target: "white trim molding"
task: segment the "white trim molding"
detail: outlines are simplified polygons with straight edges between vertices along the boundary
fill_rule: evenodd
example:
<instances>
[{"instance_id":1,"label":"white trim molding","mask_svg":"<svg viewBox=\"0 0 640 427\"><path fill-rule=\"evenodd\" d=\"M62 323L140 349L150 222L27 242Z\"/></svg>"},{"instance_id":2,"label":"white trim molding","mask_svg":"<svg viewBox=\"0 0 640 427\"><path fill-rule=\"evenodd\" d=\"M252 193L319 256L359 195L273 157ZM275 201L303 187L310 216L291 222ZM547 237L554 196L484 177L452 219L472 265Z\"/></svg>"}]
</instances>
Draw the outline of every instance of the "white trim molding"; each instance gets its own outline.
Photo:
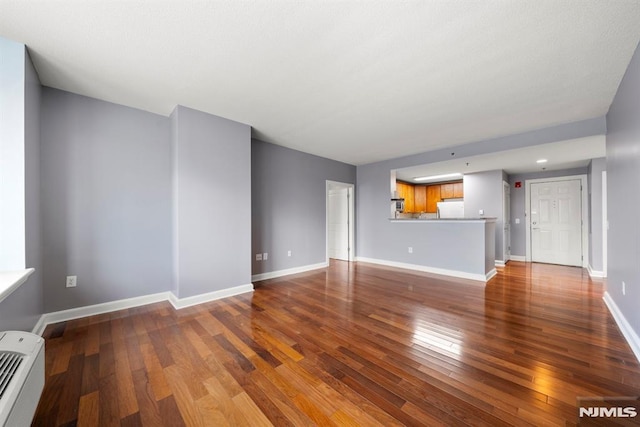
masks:
<instances>
[{"instance_id":1,"label":"white trim molding","mask_svg":"<svg viewBox=\"0 0 640 427\"><path fill-rule=\"evenodd\" d=\"M0 271L0 301L1 302L22 285L35 270L32 268L27 269L14 271Z\"/></svg>"},{"instance_id":2,"label":"white trim molding","mask_svg":"<svg viewBox=\"0 0 640 427\"><path fill-rule=\"evenodd\" d=\"M511 254L513 255L510 255L510 261L522 262L526 262L526 258L525 256L521 256L515 255Z\"/></svg>"},{"instance_id":3,"label":"white trim molding","mask_svg":"<svg viewBox=\"0 0 640 427\"><path fill-rule=\"evenodd\" d=\"M590 277L593 278L602 278L606 277L604 272L602 271L593 270L590 264L587 265L587 270Z\"/></svg>"},{"instance_id":4,"label":"white trim molding","mask_svg":"<svg viewBox=\"0 0 640 427\"><path fill-rule=\"evenodd\" d=\"M453 277L478 281L485 283L497 274L495 268L485 274L478 274L454 270L436 268L427 266L391 261L377 259L364 257L357 257L357 262L362 262L387 266L436 274Z\"/></svg>"},{"instance_id":5,"label":"white trim molding","mask_svg":"<svg viewBox=\"0 0 640 427\"><path fill-rule=\"evenodd\" d=\"M506 266L506 262L503 260L495 260L495 266L498 267L504 267Z\"/></svg>"},{"instance_id":6,"label":"white trim molding","mask_svg":"<svg viewBox=\"0 0 640 427\"><path fill-rule=\"evenodd\" d=\"M119 300L43 314L32 330L33 334L42 335L47 325L55 323L127 309L159 302L167 301L177 310L195 305L240 294L250 292L254 289L252 283L231 288L220 290L185 298L178 298L170 291L126 299Z\"/></svg>"},{"instance_id":7,"label":"white trim molding","mask_svg":"<svg viewBox=\"0 0 640 427\"><path fill-rule=\"evenodd\" d=\"M632 350L638 361L640 361L640 338L636 332L633 329L626 319L609 293L605 291L603 298L606 305L619 328Z\"/></svg>"},{"instance_id":8,"label":"white trim molding","mask_svg":"<svg viewBox=\"0 0 640 427\"><path fill-rule=\"evenodd\" d=\"M322 263L314 264L297 267L281 270L276 271L257 274L252 276L252 282L265 280L284 276L294 274L301 273L318 269L322 269L329 266L329 262L324 262Z\"/></svg>"},{"instance_id":9,"label":"white trim molding","mask_svg":"<svg viewBox=\"0 0 640 427\"><path fill-rule=\"evenodd\" d=\"M36 334L41 335L47 325L60 322L126 309L149 304L168 300L170 292L162 292L154 294L102 303L98 304L80 307L43 314L34 328L32 332Z\"/></svg>"},{"instance_id":10,"label":"white trim molding","mask_svg":"<svg viewBox=\"0 0 640 427\"><path fill-rule=\"evenodd\" d=\"M172 292L169 292L168 300L173 306L177 310L195 305L204 303L220 299L254 291L253 284L247 284L231 288L229 288L189 297L181 298L176 297Z\"/></svg>"}]
</instances>

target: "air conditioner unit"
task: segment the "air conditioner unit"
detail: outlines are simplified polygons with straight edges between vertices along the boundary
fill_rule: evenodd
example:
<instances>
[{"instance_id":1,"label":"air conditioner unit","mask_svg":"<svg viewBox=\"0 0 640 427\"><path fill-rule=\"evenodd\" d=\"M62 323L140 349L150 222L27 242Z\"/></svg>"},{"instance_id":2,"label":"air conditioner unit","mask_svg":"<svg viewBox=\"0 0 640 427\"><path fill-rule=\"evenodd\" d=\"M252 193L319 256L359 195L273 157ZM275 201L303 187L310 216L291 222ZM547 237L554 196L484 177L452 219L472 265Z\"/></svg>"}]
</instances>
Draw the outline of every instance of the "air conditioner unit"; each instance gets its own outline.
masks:
<instances>
[{"instance_id":1,"label":"air conditioner unit","mask_svg":"<svg viewBox=\"0 0 640 427\"><path fill-rule=\"evenodd\" d=\"M0 332L0 426L7 427L30 426L36 410L44 385L45 376L44 359L44 339L37 335L25 332L13 331Z\"/></svg>"}]
</instances>

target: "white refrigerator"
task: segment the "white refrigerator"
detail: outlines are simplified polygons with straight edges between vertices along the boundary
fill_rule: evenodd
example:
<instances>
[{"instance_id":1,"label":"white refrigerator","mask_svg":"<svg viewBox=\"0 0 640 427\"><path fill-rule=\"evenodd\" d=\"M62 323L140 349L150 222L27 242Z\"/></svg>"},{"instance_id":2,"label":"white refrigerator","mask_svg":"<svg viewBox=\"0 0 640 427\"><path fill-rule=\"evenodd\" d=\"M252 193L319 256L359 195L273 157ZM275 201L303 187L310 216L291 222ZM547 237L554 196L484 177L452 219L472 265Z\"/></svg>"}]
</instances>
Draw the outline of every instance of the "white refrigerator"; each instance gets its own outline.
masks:
<instances>
[{"instance_id":1,"label":"white refrigerator","mask_svg":"<svg viewBox=\"0 0 640 427\"><path fill-rule=\"evenodd\" d=\"M438 218L464 218L464 201L449 201L447 202L438 202L437 205L438 214Z\"/></svg>"}]
</instances>

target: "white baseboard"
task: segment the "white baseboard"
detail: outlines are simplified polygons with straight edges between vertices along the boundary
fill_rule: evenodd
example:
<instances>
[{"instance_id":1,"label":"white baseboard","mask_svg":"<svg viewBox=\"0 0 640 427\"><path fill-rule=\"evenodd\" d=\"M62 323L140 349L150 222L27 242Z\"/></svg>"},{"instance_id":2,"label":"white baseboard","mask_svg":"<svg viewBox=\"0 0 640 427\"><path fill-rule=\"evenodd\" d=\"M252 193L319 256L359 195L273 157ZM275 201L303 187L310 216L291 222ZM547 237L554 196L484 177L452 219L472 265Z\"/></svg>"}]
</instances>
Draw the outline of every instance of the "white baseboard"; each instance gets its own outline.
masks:
<instances>
[{"instance_id":1,"label":"white baseboard","mask_svg":"<svg viewBox=\"0 0 640 427\"><path fill-rule=\"evenodd\" d=\"M170 291L126 299L75 308L43 314L32 330L33 334L42 335L47 325L60 322L131 308L164 301L170 302L175 309L179 309L202 303L233 296L239 294L253 291L253 285L249 284L184 298L178 298Z\"/></svg>"},{"instance_id":2,"label":"white baseboard","mask_svg":"<svg viewBox=\"0 0 640 427\"><path fill-rule=\"evenodd\" d=\"M495 266L498 267L504 267L506 266L506 262L503 260L495 260Z\"/></svg>"},{"instance_id":3,"label":"white baseboard","mask_svg":"<svg viewBox=\"0 0 640 427\"><path fill-rule=\"evenodd\" d=\"M44 330L48 324L56 323L75 319L90 316L116 311L168 300L170 292L162 292L160 293L120 300L103 303L75 308L43 314L36 326L42 330L34 329L33 333L40 335Z\"/></svg>"},{"instance_id":4,"label":"white baseboard","mask_svg":"<svg viewBox=\"0 0 640 427\"><path fill-rule=\"evenodd\" d=\"M603 299L611 314L637 359L640 362L640 338L628 322L609 293L605 292Z\"/></svg>"},{"instance_id":5,"label":"white baseboard","mask_svg":"<svg viewBox=\"0 0 640 427\"><path fill-rule=\"evenodd\" d=\"M45 316L41 315L38 320L36 324L33 328L31 332L37 335L41 336L45 329L47 325L47 323L45 323Z\"/></svg>"},{"instance_id":6,"label":"white baseboard","mask_svg":"<svg viewBox=\"0 0 640 427\"><path fill-rule=\"evenodd\" d=\"M487 282L491 279L497 275L497 272L495 268L485 274L485 282Z\"/></svg>"},{"instance_id":7,"label":"white baseboard","mask_svg":"<svg viewBox=\"0 0 640 427\"><path fill-rule=\"evenodd\" d=\"M168 299L175 309L179 309L228 297L244 293L253 292L254 288L252 283L246 285L242 285L235 287L211 292L190 297L178 298L170 291Z\"/></svg>"},{"instance_id":8,"label":"white baseboard","mask_svg":"<svg viewBox=\"0 0 640 427\"><path fill-rule=\"evenodd\" d=\"M494 268L488 274L477 274L453 270L437 268L426 266L406 263L391 261L362 257L357 257L357 261L393 267L401 268L418 271L431 273L448 276L479 281L486 283L496 273Z\"/></svg>"},{"instance_id":9,"label":"white baseboard","mask_svg":"<svg viewBox=\"0 0 640 427\"><path fill-rule=\"evenodd\" d=\"M602 278L606 277L603 271L599 271L593 270L590 264L588 264L587 267L588 274L593 278Z\"/></svg>"},{"instance_id":10,"label":"white baseboard","mask_svg":"<svg viewBox=\"0 0 640 427\"><path fill-rule=\"evenodd\" d=\"M330 265L326 262L314 264L298 267L270 272L257 274L252 276L252 282L275 278L293 274L301 273L313 270L325 268Z\"/></svg>"},{"instance_id":11,"label":"white baseboard","mask_svg":"<svg viewBox=\"0 0 640 427\"><path fill-rule=\"evenodd\" d=\"M510 255L510 260L513 261L522 262L526 262L526 256L524 256Z\"/></svg>"}]
</instances>

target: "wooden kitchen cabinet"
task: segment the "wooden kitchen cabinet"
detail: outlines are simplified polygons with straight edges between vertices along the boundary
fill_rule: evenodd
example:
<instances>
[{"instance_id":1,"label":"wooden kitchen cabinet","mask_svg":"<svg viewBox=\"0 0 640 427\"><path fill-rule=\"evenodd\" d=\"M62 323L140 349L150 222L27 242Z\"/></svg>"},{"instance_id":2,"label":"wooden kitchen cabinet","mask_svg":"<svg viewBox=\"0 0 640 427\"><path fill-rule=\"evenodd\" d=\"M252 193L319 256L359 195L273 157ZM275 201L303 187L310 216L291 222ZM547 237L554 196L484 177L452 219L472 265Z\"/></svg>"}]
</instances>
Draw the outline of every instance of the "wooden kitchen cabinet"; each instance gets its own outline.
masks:
<instances>
[{"instance_id":1,"label":"wooden kitchen cabinet","mask_svg":"<svg viewBox=\"0 0 640 427\"><path fill-rule=\"evenodd\" d=\"M437 213L437 203L441 201L441 185L427 185L426 188L426 197L427 199L426 204L426 208L425 212L430 213Z\"/></svg>"},{"instance_id":2,"label":"wooden kitchen cabinet","mask_svg":"<svg viewBox=\"0 0 640 427\"><path fill-rule=\"evenodd\" d=\"M404 212L410 213L414 212L414 186L403 182L397 181L396 184L396 189L398 198L404 198Z\"/></svg>"},{"instance_id":3,"label":"wooden kitchen cabinet","mask_svg":"<svg viewBox=\"0 0 640 427\"><path fill-rule=\"evenodd\" d=\"M418 213L427 212L427 187L423 185L415 185L414 188L414 211Z\"/></svg>"},{"instance_id":4,"label":"wooden kitchen cabinet","mask_svg":"<svg viewBox=\"0 0 640 427\"><path fill-rule=\"evenodd\" d=\"M441 189L441 199L462 198L464 197L463 188L463 182L462 181L458 182L445 183L440 185Z\"/></svg>"},{"instance_id":5,"label":"wooden kitchen cabinet","mask_svg":"<svg viewBox=\"0 0 640 427\"><path fill-rule=\"evenodd\" d=\"M425 185L414 185L400 181L396 181L396 189L398 198L405 198L405 207L404 212L409 213L419 213L423 212L430 213L437 213L437 203L445 199L460 198L464 198L463 189L463 181L439 184Z\"/></svg>"},{"instance_id":6,"label":"wooden kitchen cabinet","mask_svg":"<svg viewBox=\"0 0 640 427\"><path fill-rule=\"evenodd\" d=\"M453 197L456 198L463 198L464 196L463 186L463 182L457 182L453 184L454 186L454 190L453 188L454 193Z\"/></svg>"},{"instance_id":7,"label":"wooden kitchen cabinet","mask_svg":"<svg viewBox=\"0 0 640 427\"><path fill-rule=\"evenodd\" d=\"M441 184L441 198L444 199L449 199L454 197L454 184L452 183L448 183L444 184Z\"/></svg>"}]
</instances>

